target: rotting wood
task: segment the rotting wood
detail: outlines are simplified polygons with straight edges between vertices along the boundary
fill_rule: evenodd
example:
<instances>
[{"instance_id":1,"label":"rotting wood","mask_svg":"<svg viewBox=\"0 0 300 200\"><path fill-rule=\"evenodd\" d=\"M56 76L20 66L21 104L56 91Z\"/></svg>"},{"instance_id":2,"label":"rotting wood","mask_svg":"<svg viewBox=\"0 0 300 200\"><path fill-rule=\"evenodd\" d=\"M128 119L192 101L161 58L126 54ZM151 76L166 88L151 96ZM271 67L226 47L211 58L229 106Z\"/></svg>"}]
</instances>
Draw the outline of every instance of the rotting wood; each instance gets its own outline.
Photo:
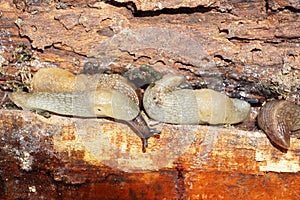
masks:
<instances>
[{"instance_id":1,"label":"rotting wood","mask_svg":"<svg viewBox=\"0 0 300 200\"><path fill-rule=\"evenodd\" d=\"M299 172L299 143L292 138L291 149L288 153L283 153L272 147L265 135L261 132L250 132L227 128L204 126L190 126L158 125L162 130L161 139L153 138L149 139L149 147L146 153L142 153L139 139L126 125L101 119L95 120L73 119L53 115L48 119L28 111L9 111L1 110L1 155L5 160L1 160L3 172L1 176L3 181L5 193L14 194L9 186L15 180L21 179L29 173L34 175L32 186L44 186L39 181L39 177L48 180L46 184L52 185L56 188L62 188L57 184L61 182L71 184L83 191L84 197L91 197L95 186L101 191L101 187L110 187L115 184L119 187L131 188L135 193L144 188L146 194L138 197L151 198L152 192L146 189L149 185L154 188L156 183L162 190L173 191L166 195L162 193L160 197L175 198L179 195L175 189L179 171L184 174L183 181L184 196L215 195L206 193L212 190L210 184L202 177L211 176L209 180L214 177L224 181L224 175L237 178L235 184L250 184L251 180L257 184L267 177L272 177L277 180L269 181L270 189L276 191L276 187L272 188L271 184L279 184L282 174L265 175L264 171L289 172ZM284 183L292 188L299 188L297 181L287 182L285 178ZM12 166L17 176L14 179L8 171ZM38 188L32 195L37 196L45 190ZM110 176L115 176L111 183L105 183ZM207 187L200 189L199 185L205 182ZM97 192L94 197L103 197L101 192ZM268 197L273 193L269 191L263 196ZM43 172L49 174L51 178L45 177ZM5 163L10 165L9 169L4 166ZM72 195L62 191L62 195ZM255 175L259 181L252 180ZM35 171L41 171L41 177ZM244 177L247 181L238 180ZM57 194L46 197L56 197ZM288 180L293 176L287 175ZM140 188L135 191L134 186ZM23 194L29 190L23 190ZM221 191L220 196L225 195ZM158 190L152 191L157 194ZM127 193L122 198L126 198ZM287 192L287 196L292 194Z\"/></svg>"},{"instance_id":2,"label":"rotting wood","mask_svg":"<svg viewBox=\"0 0 300 200\"><path fill-rule=\"evenodd\" d=\"M50 1L10 1L0 2L0 20L1 34L0 61L2 68L0 80L1 87L6 86L8 80L22 81L19 75L20 70L30 66L31 74L44 66L55 66L64 68L77 73L81 72L106 71L121 73L132 67L147 63L162 71L185 74L195 88L208 87L224 92L233 97L246 97L258 99L260 103L266 99L274 97L288 98L293 101L299 102L299 12L299 5L296 1L280 0L247 2L243 1L224 1L216 3L212 1L171 1L167 4L161 1L125 1L103 2L87 1L83 3L75 1L54 2ZM50 199L95 199L99 198L142 199L245 199L268 199L272 198L291 199L299 199L299 140L292 138L291 149L286 153L274 148L266 137L255 125L256 112L260 108L254 107L250 120L243 124L229 128L205 126L178 126L162 124L156 125L164 131L160 138L150 138L147 153L142 153L139 138L124 124L102 119L88 121L53 115L48 119L29 111L1 110L0 153L0 196L9 199L25 198L36 199L43 197ZM13 55L21 42L26 44L34 58L19 63ZM88 129L94 134L85 134L82 122L93 125ZM105 130L104 138L99 134L99 130ZM1 90L1 98L6 96Z\"/></svg>"},{"instance_id":3,"label":"rotting wood","mask_svg":"<svg viewBox=\"0 0 300 200\"><path fill-rule=\"evenodd\" d=\"M149 139L149 147L146 153L142 152L140 140L127 125L120 123L102 119L87 119L62 117L54 115L48 118L26 111L6 111L2 110L2 131L6 130L7 136L13 138L16 142L20 142L19 150L29 153L37 153L40 151L45 151L54 155L56 152L65 154L66 153L74 159L101 166L105 165L112 168L127 172L139 172L163 169L171 169L176 167L173 162L180 158L185 160L182 164L185 171L191 168L211 171L218 169L224 171L237 170L244 173L256 173L260 171L295 172L300 171L299 160L299 152L296 150L300 148L296 138L292 138L291 144L291 148L288 153L280 151L272 146L266 136L260 131L252 132L239 130L232 127L226 128L210 126L180 125L174 125L160 124L156 126L163 132L160 138L154 138ZM32 122L44 128L32 127L28 125ZM245 160L239 160L237 157L244 157ZM26 169L31 170L29 162ZM27 141L23 141L25 136ZM237 154L236 149L240 149ZM267 166L271 164L273 168ZM247 162L247 168L244 167Z\"/></svg>"}]
</instances>

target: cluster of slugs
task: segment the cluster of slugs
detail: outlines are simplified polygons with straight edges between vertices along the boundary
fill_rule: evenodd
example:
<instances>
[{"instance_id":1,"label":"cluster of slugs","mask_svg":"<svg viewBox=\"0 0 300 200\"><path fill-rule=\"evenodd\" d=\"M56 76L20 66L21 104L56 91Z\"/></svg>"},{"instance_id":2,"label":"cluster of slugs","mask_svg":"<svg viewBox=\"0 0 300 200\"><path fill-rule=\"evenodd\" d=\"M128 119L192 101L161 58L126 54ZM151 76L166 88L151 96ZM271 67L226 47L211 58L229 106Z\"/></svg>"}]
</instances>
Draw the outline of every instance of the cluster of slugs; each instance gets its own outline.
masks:
<instances>
[{"instance_id":1,"label":"cluster of slugs","mask_svg":"<svg viewBox=\"0 0 300 200\"><path fill-rule=\"evenodd\" d=\"M13 92L9 94L10 99L18 106L27 110L36 110L47 111L62 115L84 117L108 117L127 122L134 131L142 139L144 150L147 146L147 140L150 137L161 132L157 129L149 127L140 110L140 101L133 84L125 78L116 74L96 74L92 75L84 74L75 75L65 70L57 68L42 68L34 76L32 82L33 92L28 93L24 92ZM184 77L173 74L163 75L160 80L150 84L145 91L142 102L146 113L152 119L162 122L174 124L234 124L239 123L247 119L250 114L250 104L245 101L231 98L219 92L209 89L204 89L194 90L181 88L180 85L185 81ZM300 129L300 107L292 103L285 101L273 101L266 104L261 111L258 117L258 124L266 133L272 142L285 149L289 148L290 136L291 131Z\"/></svg>"}]
</instances>

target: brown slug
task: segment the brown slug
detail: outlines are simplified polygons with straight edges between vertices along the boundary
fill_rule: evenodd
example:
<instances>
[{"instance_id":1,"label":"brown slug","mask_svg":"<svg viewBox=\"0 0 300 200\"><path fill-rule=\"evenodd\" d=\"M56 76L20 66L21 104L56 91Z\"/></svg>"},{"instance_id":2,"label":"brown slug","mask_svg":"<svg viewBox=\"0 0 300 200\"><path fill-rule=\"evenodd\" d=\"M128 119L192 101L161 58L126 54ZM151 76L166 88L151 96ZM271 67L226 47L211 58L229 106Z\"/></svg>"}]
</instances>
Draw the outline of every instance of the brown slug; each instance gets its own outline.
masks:
<instances>
[{"instance_id":1,"label":"brown slug","mask_svg":"<svg viewBox=\"0 0 300 200\"><path fill-rule=\"evenodd\" d=\"M295 131L300 129L300 106L288 101L280 100L271 101L266 103L262 108L259 114L257 119L259 127L264 131L272 142L276 145L284 149L288 149L290 146L290 137L291 131Z\"/></svg>"},{"instance_id":2,"label":"brown slug","mask_svg":"<svg viewBox=\"0 0 300 200\"><path fill-rule=\"evenodd\" d=\"M177 87L184 81L184 77L173 74L168 74L151 86L151 85L146 89L143 100L143 104L146 112L152 119L168 123L179 124L235 124L244 121L250 115L250 104L242 100L229 98L225 95L210 89L201 89L197 90L187 89L181 89Z\"/></svg>"},{"instance_id":3,"label":"brown slug","mask_svg":"<svg viewBox=\"0 0 300 200\"><path fill-rule=\"evenodd\" d=\"M147 139L156 133L161 133L158 130L149 128L143 117L140 113L138 97L131 83L119 75L115 74L110 75L104 74L87 75L83 74L75 75L65 70L57 68L45 68L38 71L33 78L32 84L34 92L30 93L20 92L14 92L9 95L10 99L18 106L24 109L43 110L63 115L83 117L109 117L125 121L130 125L138 136L142 139L144 148L147 147Z\"/></svg>"}]
</instances>

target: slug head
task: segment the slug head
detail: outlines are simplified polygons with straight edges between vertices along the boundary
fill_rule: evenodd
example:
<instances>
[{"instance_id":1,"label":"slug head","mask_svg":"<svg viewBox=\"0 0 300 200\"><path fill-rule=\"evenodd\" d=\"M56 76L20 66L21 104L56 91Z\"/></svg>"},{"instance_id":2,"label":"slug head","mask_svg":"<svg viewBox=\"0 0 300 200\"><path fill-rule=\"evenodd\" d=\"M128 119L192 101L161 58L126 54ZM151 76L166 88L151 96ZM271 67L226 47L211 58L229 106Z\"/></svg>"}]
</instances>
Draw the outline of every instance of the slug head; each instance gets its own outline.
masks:
<instances>
[{"instance_id":1,"label":"slug head","mask_svg":"<svg viewBox=\"0 0 300 200\"><path fill-rule=\"evenodd\" d=\"M91 104L94 111L95 115L99 117L104 116L126 121L134 119L139 113L139 108L137 104L132 101L129 97L121 93L116 90L108 89L99 89L95 92L94 96L93 101Z\"/></svg>"},{"instance_id":2,"label":"slug head","mask_svg":"<svg viewBox=\"0 0 300 200\"><path fill-rule=\"evenodd\" d=\"M232 103L233 103L234 111L232 115L232 120L234 123L238 123L243 121L247 119L250 115L251 109L251 107L249 103L245 101L237 99L231 99Z\"/></svg>"},{"instance_id":3,"label":"slug head","mask_svg":"<svg viewBox=\"0 0 300 200\"><path fill-rule=\"evenodd\" d=\"M94 100L93 106L94 112L97 116L106 116L117 119L126 121L138 136L142 139L143 143L143 150L144 152L148 145L148 138L152 136L157 133L161 133L157 129L149 128L145 120L141 114L138 106L132 99L116 90L98 89L95 93L93 100Z\"/></svg>"},{"instance_id":4,"label":"slug head","mask_svg":"<svg viewBox=\"0 0 300 200\"><path fill-rule=\"evenodd\" d=\"M155 82L155 89L163 91L170 92L176 89L179 85L185 81L184 77L179 75L173 74L168 74L164 76L163 77L162 79Z\"/></svg>"}]
</instances>

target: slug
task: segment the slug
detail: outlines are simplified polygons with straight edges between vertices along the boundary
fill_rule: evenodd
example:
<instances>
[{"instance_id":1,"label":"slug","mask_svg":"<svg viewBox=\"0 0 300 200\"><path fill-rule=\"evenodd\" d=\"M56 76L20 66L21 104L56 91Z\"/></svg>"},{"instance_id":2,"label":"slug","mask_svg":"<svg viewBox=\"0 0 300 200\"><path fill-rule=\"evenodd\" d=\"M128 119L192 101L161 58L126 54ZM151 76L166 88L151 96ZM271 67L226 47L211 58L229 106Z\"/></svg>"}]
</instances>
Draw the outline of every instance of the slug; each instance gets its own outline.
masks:
<instances>
[{"instance_id":1,"label":"slug","mask_svg":"<svg viewBox=\"0 0 300 200\"><path fill-rule=\"evenodd\" d=\"M109 89L100 89L102 90L91 91L69 92L58 92L54 93L44 92L27 93L23 92L14 92L9 95L10 99L19 107L22 107L25 111L26 109L33 110L44 110L63 115L83 117L109 117L127 121L135 119L139 113L139 107L129 98L123 94L115 90Z\"/></svg>"},{"instance_id":2,"label":"slug","mask_svg":"<svg viewBox=\"0 0 300 200\"><path fill-rule=\"evenodd\" d=\"M147 114L153 119L167 123L178 124L235 124L244 121L250 115L250 104L244 101L237 99L232 99L216 91L209 89L192 90L190 89L180 89L180 84L184 82L184 77L173 74L168 74L154 84L149 86L144 93L143 105Z\"/></svg>"},{"instance_id":3,"label":"slug","mask_svg":"<svg viewBox=\"0 0 300 200\"><path fill-rule=\"evenodd\" d=\"M32 86L34 91L33 93L15 92L9 94L10 99L18 106L24 109L39 110L49 111L57 114L81 117L109 117L125 121L132 127L135 132L143 141L143 151L147 146L147 139L156 133L161 133L158 130L149 128L143 117L140 113L138 97L132 84L123 77L116 74L109 75L105 74L97 74L91 75L83 74L75 75L65 70L57 68L45 68L38 71L33 78Z\"/></svg>"},{"instance_id":4,"label":"slug","mask_svg":"<svg viewBox=\"0 0 300 200\"><path fill-rule=\"evenodd\" d=\"M37 71L34 75L32 79L32 83L31 84L34 92L67 92L74 91L75 89L76 80L76 76L70 72L62 69L60 68L42 68Z\"/></svg>"},{"instance_id":5,"label":"slug","mask_svg":"<svg viewBox=\"0 0 300 200\"><path fill-rule=\"evenodd\" d=\"M282 100L277 100L275 101L271 101L265 104L262 108L258 116L257 121L259 126L267 135L272 142L280 147L287 150L290 146L290 137L291 131L295 131L300 129L300 106L297 105L291 102L286 101Z\"/></svg>"},{"instance_id":6,"label":"slug","mask_svg":"<svg viewBox=\"0 0 300 200\"><path fill-rule=\"evenodd\" d=\"M137 94L136 94L134 85L125 78L117 74L95 74L91 75L85 74L80 74L76 76L70 72L59 68L43 68L38 71L34 76L32 82L32 87L35 92L62 92L79 91L94 90L104 88L102 89L109 88L114 89L124 94L132 99L135 103L139 105L139 100Z\"/></svg>"}]
</instances>

